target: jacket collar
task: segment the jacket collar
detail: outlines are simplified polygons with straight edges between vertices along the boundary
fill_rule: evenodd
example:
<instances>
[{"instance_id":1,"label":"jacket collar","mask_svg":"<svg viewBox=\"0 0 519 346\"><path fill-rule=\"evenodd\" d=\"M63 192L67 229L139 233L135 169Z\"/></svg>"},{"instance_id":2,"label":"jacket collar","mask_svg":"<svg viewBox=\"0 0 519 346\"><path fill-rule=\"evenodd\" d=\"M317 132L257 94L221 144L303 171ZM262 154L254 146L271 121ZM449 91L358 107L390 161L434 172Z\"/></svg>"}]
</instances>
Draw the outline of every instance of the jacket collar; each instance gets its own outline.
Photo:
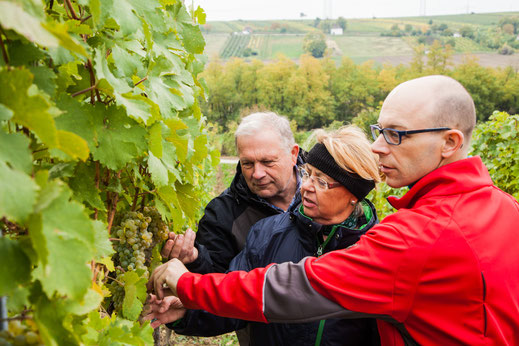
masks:
<instances>
[{"instance_id":1,"label":"jacket collar","mask_svg":"<svg viewBox=\"0 0 519 346\"><path fill-rule=\"evenodd\" d=\"M493 183L487 169L479 156L474 156L445 165L431 172L416 182L406 194L400 198L393 196L388 197L389 202L395 209L410 208L420 199L436 196L443 196L461 194L472 191L485 186L492 186Z\"/></svg>"}]
</instances>

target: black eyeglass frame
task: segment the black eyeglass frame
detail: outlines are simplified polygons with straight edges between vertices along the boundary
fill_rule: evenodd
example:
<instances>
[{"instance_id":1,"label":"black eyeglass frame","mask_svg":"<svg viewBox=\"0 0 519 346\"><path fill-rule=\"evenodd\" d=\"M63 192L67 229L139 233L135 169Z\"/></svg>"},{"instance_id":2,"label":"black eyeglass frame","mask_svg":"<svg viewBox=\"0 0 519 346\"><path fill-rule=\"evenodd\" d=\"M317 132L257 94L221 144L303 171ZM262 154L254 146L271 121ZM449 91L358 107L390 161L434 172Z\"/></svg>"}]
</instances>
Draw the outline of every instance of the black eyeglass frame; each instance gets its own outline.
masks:
<instances>
[{"instance_id":1,"label":"black eyeglass frame","mask_svg":"<svg viewBox=\"0 0 519 346\"><path fill-rule=\"evenodd\" d=\"M390 145L400 145L402 140L402 136L413 134L429 132L436 132L440 131L451 130L452 129L447 127L431 128L415 130L398 130L391 128L381 128L376 124L374 125L370 125L373 140L377 140L378 136L382 134L386 142ZM398 143L393 143L389 141L384 132L387 130L392 131L398 134ZM378 131L378 135L377 132L375 132Z\"/></svg>"}]
</instances>

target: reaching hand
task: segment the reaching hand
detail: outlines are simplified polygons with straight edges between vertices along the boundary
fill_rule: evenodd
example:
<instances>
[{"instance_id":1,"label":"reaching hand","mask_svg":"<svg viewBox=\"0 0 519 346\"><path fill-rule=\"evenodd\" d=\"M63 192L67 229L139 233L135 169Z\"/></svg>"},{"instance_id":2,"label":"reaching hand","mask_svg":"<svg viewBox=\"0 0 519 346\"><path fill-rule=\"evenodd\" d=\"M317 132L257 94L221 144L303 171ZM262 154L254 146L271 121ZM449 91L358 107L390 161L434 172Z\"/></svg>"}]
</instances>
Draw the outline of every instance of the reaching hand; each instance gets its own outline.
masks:
<instances>
[{"instance_id":1,"label":"reaching hand","mask_svg":"<svg viewBox=\"0 0 519 346\"><path fill-rule=\"evenodd\" d=\"M188 271L181 261L175 258L166 263L159 266L155 269L150 278L147 284L148 292L154 292L158 297L161 300L166 296L170 294L177 295L177 287L178 281L182 275Z\"/></svg>"},{"instance_id":2,"label":"reaching hand","mask_svg":"<svg viewBox=\"0 0 519 346\"><path fill-rule=\"evenodd\" d=\"M184 235L178 235L174 233L170 232L169 234L169 238L164 245L161 252L162 257L170 259L174 258L178 258L183 264L191 263L197 259L198 255L198 251L194 244L196 233L190 229L187 229Z\"/></svg>"},{"instance_id":3,"label":"reaching hand","mask_svg":"<svg viewBox=\"0 0 519 346\"><path fill-rule=\"evenodd\" d=\"M151 320L151 327L155 328L163 324L170 323L175 321L181 318L185 315L186 311L181 302L177 297L171 296L164 297L164 299L160 300L155 295L151 294L150 295L146 305L145 310L147 314L144 316L144 320Z\"/></svg>"}]
</instances>

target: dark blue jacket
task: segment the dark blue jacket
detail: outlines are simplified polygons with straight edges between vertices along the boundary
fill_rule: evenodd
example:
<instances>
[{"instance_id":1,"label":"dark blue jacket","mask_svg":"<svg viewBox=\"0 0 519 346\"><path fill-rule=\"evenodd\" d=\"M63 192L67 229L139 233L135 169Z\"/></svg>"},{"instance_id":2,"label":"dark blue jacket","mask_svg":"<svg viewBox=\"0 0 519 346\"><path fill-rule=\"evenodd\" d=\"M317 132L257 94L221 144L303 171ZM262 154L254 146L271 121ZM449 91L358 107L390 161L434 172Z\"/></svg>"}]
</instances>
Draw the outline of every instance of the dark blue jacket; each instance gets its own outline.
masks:
<instances>
[{"instance_id":1,"label":"dark blue jacket","mask_svg":"<svg viewBox=\"0 0 519 346\"><path fill-rule=\"evenodd\" d=\"M379 222L374 207L368 200L363 201L364 215L358 218L357 225L363 225L358 229L350 229L343 225L324 226L314 222L300 212L300 208L288 213L268 217L256 223L250 230L245 247L233 260L230 265L229 271L240 270L248 271L257 267L264 267L271 263L278 263L290 261L297 262L307 256L317 256L319 251L323 246L323 234L330 234L330 239L322 251L324 253L337 249L345 248L357 242L362 234ZM251 345L315 345L320 325L324 325L320 345L376 345L380 344L375 319L344 320L334 319L318 322L295 324L272 323L266 324L219 317L200 310L192 310L174 327L175 333L202 336L210 336L222 334L245 327L249 329Z\"/></svg>"}]
</instances>

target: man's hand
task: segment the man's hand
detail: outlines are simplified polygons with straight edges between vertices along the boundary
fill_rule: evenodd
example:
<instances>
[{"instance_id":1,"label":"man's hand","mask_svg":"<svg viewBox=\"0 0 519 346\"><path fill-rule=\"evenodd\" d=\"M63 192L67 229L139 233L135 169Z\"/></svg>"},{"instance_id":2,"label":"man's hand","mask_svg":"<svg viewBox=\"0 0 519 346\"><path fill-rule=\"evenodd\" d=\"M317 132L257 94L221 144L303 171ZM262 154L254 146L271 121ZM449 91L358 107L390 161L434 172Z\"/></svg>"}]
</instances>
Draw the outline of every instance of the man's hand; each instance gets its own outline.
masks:
<instances>
[{"instance_id":1,"label":"man's hand","mask_svg":"<svg viewBox=\"0 0 519 346\"><path fill-rule=\"evenodd\" d=\"M161 253L162 257L168 259L177 258L185 264L191 263L197 259L198 255L198 251L194 245L196 233L190 229L187 229L184 235L178 235L172 232L169 233L169 238L166 242L162 249Z\"/></svg>"},{"instance_id":2,"label":"man's hand","mask_svg":"<svg viewBox=\"0 0 519 346\"><path fill-rule=\"evenodd\" d=\"M151 327L155 328L163 324L170 323L175 321L181 318L185 315L186 311L181 302L177 297L172 296L168 296L161 300L159 300L157 296L151 294L145 308L146 316L144 316L144 320L151 320Z\"/></svg>"},{"instance_id":3,"label":"man's hand","mask_svg":"<svg viewBox=\"0 0 519 346\"><path fill-rule=\"evenodd\" d=\"M175 258L166 263L159 266L155 269L150 278L147 284L148 292L154 292L158 297L161 300L166 296L170 294L177 295L177 291L176 290L179 278L188 271L181 261Z\"/></svg>"}]
</instances>

